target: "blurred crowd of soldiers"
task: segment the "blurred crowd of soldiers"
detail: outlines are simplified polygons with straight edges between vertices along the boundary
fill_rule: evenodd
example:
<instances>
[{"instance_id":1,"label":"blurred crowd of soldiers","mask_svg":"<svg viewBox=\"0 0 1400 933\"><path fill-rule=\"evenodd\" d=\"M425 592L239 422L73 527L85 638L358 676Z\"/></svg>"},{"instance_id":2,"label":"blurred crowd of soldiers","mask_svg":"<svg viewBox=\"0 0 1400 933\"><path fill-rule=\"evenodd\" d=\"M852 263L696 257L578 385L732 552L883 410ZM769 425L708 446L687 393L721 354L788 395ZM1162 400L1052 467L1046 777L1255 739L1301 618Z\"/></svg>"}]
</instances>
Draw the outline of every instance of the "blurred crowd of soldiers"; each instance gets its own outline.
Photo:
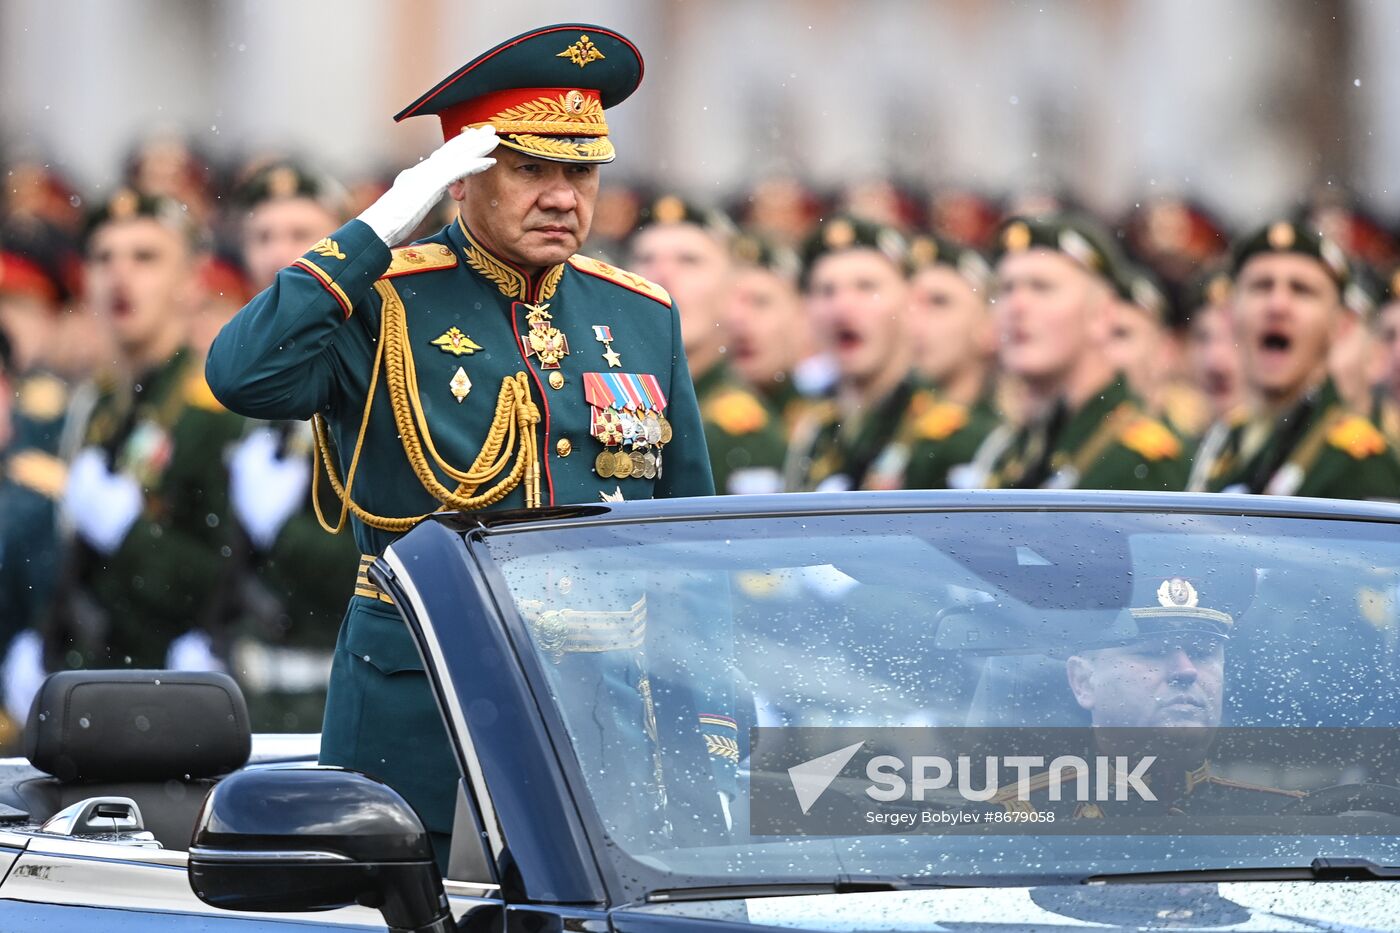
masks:
<instances>
[{"instance_id":1,"label":"blurred crowd of soldiers","mask_svg":"<svg viewBox=\"0 0 1400 933\"><path fill-rule=\"evenodd\" d=\"M660 283L676 301L720 493L919 488L1060 488L1227 491L1348 498L1400 499L1400 245L1386 226L1345 198L1325 195L1233 231L1203 206L1178 198L1153 198L1118 218L1095 218L1061 194L1024 192L1001 200L962 188L925 193L877 180L822 194L789 177L768 178L724 204L699 204L664 190L612 184L605 176L586 253ZM347 186L298 161L269 157L218 173L178 139L159 139L136 151L120 188L94 204L41 162L10 164L0 202L0 677L10 719L21 721L45 671L92 666L226 668L243 682L258 731L317 732L333 645L360 554L348 535L328 535L316 509L309 425L252 422L225 411L204 383L203 355L221 326L284 267L381 194L387 179ZM324 488L323 514L334 517L340 505ZM451 219L446 209L423 224L426 233ZM0 744L16 730L0 722Z\"/></svg>"}]
</instances>

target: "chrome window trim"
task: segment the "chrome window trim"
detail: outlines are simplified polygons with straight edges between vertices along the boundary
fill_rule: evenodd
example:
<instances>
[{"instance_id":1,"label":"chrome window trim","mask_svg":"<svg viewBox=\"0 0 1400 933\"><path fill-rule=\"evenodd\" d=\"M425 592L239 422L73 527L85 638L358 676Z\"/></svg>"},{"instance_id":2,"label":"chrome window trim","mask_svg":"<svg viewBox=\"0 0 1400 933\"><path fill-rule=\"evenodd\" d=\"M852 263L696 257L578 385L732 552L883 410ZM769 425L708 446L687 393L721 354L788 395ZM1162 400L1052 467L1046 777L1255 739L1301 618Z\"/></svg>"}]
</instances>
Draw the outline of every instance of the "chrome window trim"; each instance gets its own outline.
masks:
<instances>
[{"instance_id":1,"label":"chrome window trim","mask_svg":"<svg viewBox=\"0 0 1400 933\"><path fill-rule=\"evenodd\" d=\"M396 582L408 599L423 631L427 658L443 688L448 714L465 756L469 779L481 813L484 827L491 845L493 857L499 859L505 851L504 839L477 754L467 726L467 721L433 624L405 565L390 545L381 556L394 572Z\"/></svg>"},{"instance_id":2,"label":"chrome window trim","mask_svg":"<svg viewBox=\"0 0 1400 933\"><path fill-rule=\"evenodd\" d=\"M252 850L239 850L199 847L192 847L189 851L189 858L221 862L255 862L262 861L285 862L324 862L353 863L353 859L341 853L313 850L266 851Z\"/></svg>"}]
</instances>

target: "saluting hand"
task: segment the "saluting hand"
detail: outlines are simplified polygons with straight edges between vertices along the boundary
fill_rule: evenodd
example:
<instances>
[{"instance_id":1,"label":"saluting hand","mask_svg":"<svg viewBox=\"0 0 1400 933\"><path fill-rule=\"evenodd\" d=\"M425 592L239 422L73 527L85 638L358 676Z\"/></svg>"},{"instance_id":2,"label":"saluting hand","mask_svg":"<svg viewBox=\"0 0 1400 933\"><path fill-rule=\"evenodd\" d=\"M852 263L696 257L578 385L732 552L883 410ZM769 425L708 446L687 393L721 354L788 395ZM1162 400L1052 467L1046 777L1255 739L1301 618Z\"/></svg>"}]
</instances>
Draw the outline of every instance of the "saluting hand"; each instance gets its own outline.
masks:
<instances>
[{"instance_id":1,"label":"saluting hand","mask_svg":"<svg viewBox=\"0 0 1400 933\"><path fill-rule=\"evenodd\" d=\"M486 156L497 146L495 127L487 125L464 131L444 144L421 162L399 173L390 189L373 204L360 214L358 219L365 223L391 248L399 244L415 229L452 183L486 170L495 164L495 160Z\"/></svg>"}]
</instances>

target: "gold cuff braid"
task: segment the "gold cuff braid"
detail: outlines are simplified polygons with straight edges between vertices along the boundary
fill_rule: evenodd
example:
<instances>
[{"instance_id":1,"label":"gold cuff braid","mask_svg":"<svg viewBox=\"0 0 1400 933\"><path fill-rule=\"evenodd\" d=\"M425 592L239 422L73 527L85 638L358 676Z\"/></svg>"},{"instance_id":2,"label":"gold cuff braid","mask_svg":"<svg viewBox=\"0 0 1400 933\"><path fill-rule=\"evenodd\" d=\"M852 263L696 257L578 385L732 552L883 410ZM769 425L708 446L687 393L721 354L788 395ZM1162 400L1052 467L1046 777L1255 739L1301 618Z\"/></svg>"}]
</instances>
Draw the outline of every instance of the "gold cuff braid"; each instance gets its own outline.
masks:
<instances>
[{"instance_id":1,"label":"gold cuff braid","mask_svg":"<svg viewBox=\"0 0 1400 933\"><path fill-rule=\"evenodd\" d=\"M415 365L409 343L405 305L391 282L380 280L374 284L382 299L380 328L364 410L349 467L343 484L331 456L325 422L319 414L313 417L316 450L334 492L341 501L341 510L334 527L324 518L319 501L320 468L313 473L313 507L324 530L337 535L344 527L347 514L352 514L367 526L395 533L405 532L432 513L391 518L371 513L354 501L352 494L382 364L395 424L409 465L424 488L447 509L474 510L495 505L523 483L526 507L540 507L540 461L535 430L541 415L530 394L528 375L522 371L503 379L493 419L485 440L471 467L465 471L454 468L441 457L433 442L418 391ZM450 490L439 481L424 451L457 486ZM496 480L510 462L510 470L485 492L477 493L482 484Z\"/></svg>"}]
</instances>

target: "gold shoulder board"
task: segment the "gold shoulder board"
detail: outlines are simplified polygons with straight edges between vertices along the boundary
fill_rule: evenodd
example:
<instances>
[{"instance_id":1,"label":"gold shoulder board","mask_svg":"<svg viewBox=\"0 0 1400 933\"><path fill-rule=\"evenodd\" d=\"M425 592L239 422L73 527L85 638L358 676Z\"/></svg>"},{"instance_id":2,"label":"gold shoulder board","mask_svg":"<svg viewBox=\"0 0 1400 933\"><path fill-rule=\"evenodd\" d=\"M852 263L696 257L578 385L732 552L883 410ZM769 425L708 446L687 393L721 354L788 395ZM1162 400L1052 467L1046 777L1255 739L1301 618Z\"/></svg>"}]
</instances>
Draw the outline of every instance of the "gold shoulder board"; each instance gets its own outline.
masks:
<instances>
[{"instance_id":1,"label":"gold shoulder board","mask_svg":"<svg viewBox=\"0 0 1400 933\"><path fill-rule=\"evenodd\" d=\"M1355 459L1361 459L1384 452L1386 448L1386 441L1377 428L1364 418L1356 415L1347 415L1328 431L1327 440L1331 445L1342 450Z\"/></svg>"},{"instance_id":2,"label":"gold shoulder board","mask_svg":"<svg viewBox=\"0 0 1400 933\"><path fill-rule=\"evenodd\" d=\"M183 396L186 402L195 407L214 412L222 412L226 411L225 407L220 403L208 385L201 367L191 371L184 380L183 387Z\"/></svg>"},{"instance_id":3,"label":"gold shoulder board","mask_svg":"<svg viewBox=\"0 0 1400 933\"><path fill-rule=\"evenodd\" d=\"M1130 421L1118 438L1121 444L1150 461L1173 458L1181 455L1181 444L1173 432L1160 422L1145 416Z\"/></svg>"},{"instance_id":4,"label":"gold shoulder board","mask_svg":"<svg viewBox=\"0 0 1400 933\"><path fill-rule=\"evenodd\" d=\"M733 435L754 433L768 425L768 412L757 398L745 391L735 389L727 391L711 399L704 407L702 414L704 418L716 424L727 434Z\"/></svg>"},{"instance_id":5,"label":"gold shoulder board","mask_svg":"<svg viewBox=\"0 0 1400 933\"><path fill-rule=\"evenodd\" d=\"M570 265L579 271L614 283L637 293L653 299L669 308L672 304L672 300L668 292L659 285L633 273L618 268L606 263L581 255L574 255L568 260Z\"/></svg>"},{"instance_id":6,"label":"gold shoulder board","mask_svg":"<svg viewBox=\"0 0 1400 933\"><path fill-rule=\"evenodd\" d=\"M452 268L458 265L457 255L446 245L429 243L396 248L391 251L391 264L380 278L392 278L420 272Z\"/></svg>"}]
</instances>

